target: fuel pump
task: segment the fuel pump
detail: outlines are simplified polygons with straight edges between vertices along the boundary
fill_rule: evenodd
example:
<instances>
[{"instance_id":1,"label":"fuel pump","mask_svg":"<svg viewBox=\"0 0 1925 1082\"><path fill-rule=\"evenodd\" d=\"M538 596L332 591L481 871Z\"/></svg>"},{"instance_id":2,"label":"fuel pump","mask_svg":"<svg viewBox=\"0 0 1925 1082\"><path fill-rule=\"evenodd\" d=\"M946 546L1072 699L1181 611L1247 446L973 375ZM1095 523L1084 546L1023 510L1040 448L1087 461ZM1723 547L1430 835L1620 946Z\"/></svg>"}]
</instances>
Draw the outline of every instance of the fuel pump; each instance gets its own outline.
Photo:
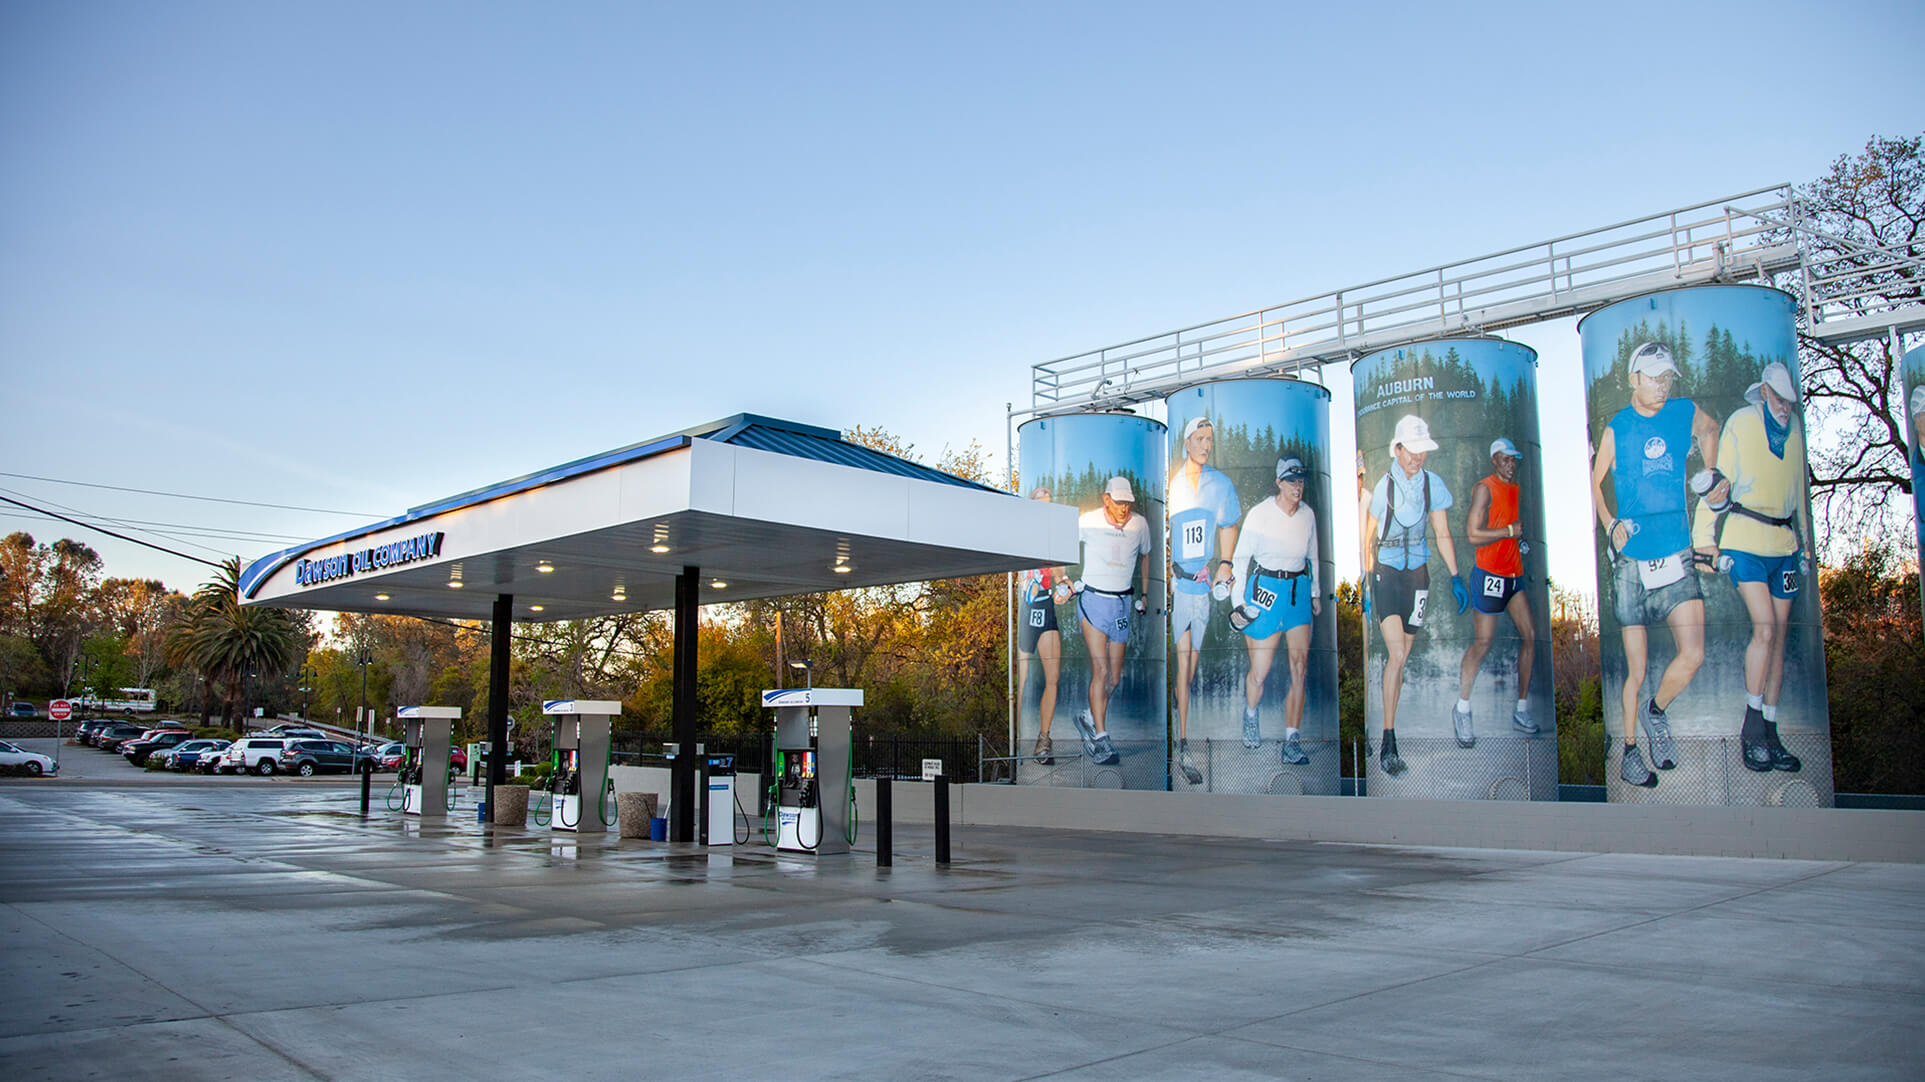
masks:
<instances>
[{"instance_id":1,"label":"fuel pump","mask_svg":"<svg viewBox=\"0 0 1925 1082\"><path fill-rule=\"evenodd\" d=\"M850 846L852 799L850 709L864 703L861 689L816 688L764 690L763 705L776 711L776 755L770 792L775 846L779 850L820 854L848 853Z\"/></svg>"},{"instance_id":2,"label":"fuel pump","mask_svg":"<svg viewBox=\"0 0 1925 1082\"><path fill-rule=\"evenodd\" d=\"M737 805L734 789L736 772L734 757L730 755L707 756L703 773L706 807L704 843L711 846L732 845L738 842L735 829Z\"/></svg>"},{"instance_id":3,"label":"fuel pump","mask_svg":"<svg viewBox=\"0 0 1925 1082\"><path fill-rule=\"evenodd\" d=\"M396 711L404 726L405 756L399 780L402 787L403 814L427 817L446 817L450 798L450 762L452 723L462 715L459 707L405 706Z\"/></svg>"},{"instance_id":4,"label":"fuel pump","mask_svg":"<svg viewBox=\"0 0 1925 1082\"><path fill-rule=\"evenodd\" d=\"M612 760L611 719L620 713L621 705L616 701L580 700L554 700L543 702L543 712L554 726L555 769L551 777L550 824L553 829L579 832L605 832L614 819L613 781L610 770Z\"/></svg>"}]
</instances>

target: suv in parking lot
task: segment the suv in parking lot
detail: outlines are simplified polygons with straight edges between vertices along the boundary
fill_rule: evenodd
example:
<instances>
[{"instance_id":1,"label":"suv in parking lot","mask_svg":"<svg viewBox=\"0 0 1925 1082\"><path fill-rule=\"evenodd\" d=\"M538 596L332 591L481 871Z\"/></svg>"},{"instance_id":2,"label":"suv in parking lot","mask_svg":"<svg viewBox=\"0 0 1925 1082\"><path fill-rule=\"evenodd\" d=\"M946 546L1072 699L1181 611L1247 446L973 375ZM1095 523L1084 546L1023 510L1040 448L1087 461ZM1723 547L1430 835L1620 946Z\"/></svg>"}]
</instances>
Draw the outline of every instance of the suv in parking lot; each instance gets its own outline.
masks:
<instances>
[{"instance_id":1,"label":"suv in parking lot","mask_svg":"<svg viewBox=\"0 0 1925 1082\"><path fill-rule=\"evenodd\" d=\"M120 744L137 739L150 732L148 728L138 724L123 722L111 722L95 730L93 745L101 750L114 751Z\"/></svg>"},{"instance_id":2,"label":"suv in parking lot","mask_svg":"<svg viewBox=\"0 0 1925 1082\"><path fill-rule=\"evenodd\" d=\"M192 738L192 734L185 730L176 729L152 734L133 741L123 743L118 749L122 755L135 765L143 765L153 753L170 748Z\"/></svg>"},{"instance_id":3,"label":"suv in parking lot","mask_svg":"<svg viewBox=\"0 0 1925 1082\"><path fill-rule=\"evenodd\" d=\"M216 768L217 773L239 773L254 772L266 777L274 774L286 757L288 740L280 737L250 736L236 741L223 753Z\"/></svg>"},{"instance_id":4,"label":"suv in parking lot","mask_svg":"<svg viewBox=\"0 0 1925 1082\"><path fill-rule=\"evenodd\" d=\"M322 739L295 739L287 741L285 754L279 768L304 777L321 772L373 771L373 760L367 753L341 742Z\"/></svg>"}]
</instances>

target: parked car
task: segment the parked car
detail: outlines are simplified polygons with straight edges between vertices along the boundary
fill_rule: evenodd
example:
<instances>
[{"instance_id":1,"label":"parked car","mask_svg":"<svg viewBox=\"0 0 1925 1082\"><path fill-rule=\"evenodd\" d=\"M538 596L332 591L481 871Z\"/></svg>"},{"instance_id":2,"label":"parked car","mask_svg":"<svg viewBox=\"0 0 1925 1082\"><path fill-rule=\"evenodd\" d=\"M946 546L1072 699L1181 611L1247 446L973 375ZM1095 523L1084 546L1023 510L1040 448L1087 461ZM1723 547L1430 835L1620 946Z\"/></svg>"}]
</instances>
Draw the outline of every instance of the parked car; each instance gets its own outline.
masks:
<instances>
[{"instance_id":1,"label":"parked car","mask_svg":"<svg viewBox=\"0 0 1925 1082\"><path fill-rule=\"evenodd\" d=\"M285 754L280 764L280 769L305 777L324 772L372 772L372 759L358 749L339 741L307 739L295 739L287 742Z\"/></svg>"},{"instance_id":2,"label":"parked car","mask_svg":"<svg viewBox=\"0 0 1925 1082\"><path fill-rule=\"evenodd\" d=\"M277 736L290 739L331 739L328 734L308 726L292 725L277 725L261 731L258 735L265 736Z\"/></svg>"},{"instance_id":3,"label":"parked car","mask_svg":"<svg viewBox=\"0 0 1925 1082\"><path fill-rule=\"evenodd\" d=\"M95 717L79 721L76 728L76 737L83 745L96 746L101 733L101 729L115 723L114 719Z\"/></svg>"},{"instance_id":4,"label":"parked car","mask_svg":"<svg viewBox=\"0 0 1925 1082\"><path fill-rule=\"evenodd\" d=\"M18 700L9 705L9 716L19 718L30 718L38 716L38 710L32 702Z\"/></svg>"},{"instance_id":5,"label":"parked car","mask_svg":"<svg viewBox=\"0 0 1925 1082\"><path fill-rule=\"evenodd\" d=\"M468 764L468 757L464 749L457 747L452 747L450 753L450 763L458 771L465 771Z\"/></svg>"},{"instance_id":6,"label":"parked car","mask_svg":"<svg viewBox=\"0 0 1925 1082\"><path fill-rule=\"evenodd\" d=\"M120 744L141 738L150 731L145 727L137 724L121 722L112 722L96 730L93 746L106 751L115 751Z\"/></svg>"},{"instance_id":7,"label":"parked car","mask_svg":"<svg viewBox=\"0 0 1925 1082\"><path fill-rule=\"evenodd\" d=\"M256 772L263 776L272 776L286 757L288 740L280 737L250 736L236 741L225 750L220 761L219 773L239 773Z\"/></svg>"},{"instance_id":8,"label":"parked car","mask_svg":"<svg viewBox=\"0 0 1925 1082\"><path fill-rule=\"evenodd\" d=\"M57 773L57 762L49 756L28 751L6 741L0 741L0 768L10 772L18 772L33 776L51 775Z\"/></svg>"},{"instance_id":9,"label":"parked car","mask_svg":"<svg viewBox=\"0 0 1925 1082\"><path fill-rule=\"evenodd\" d=\"M119 750L134 765L143 765L154 752L172 747L192 738L192 734L185 730L168 730L122 744Z\"/></svg>"},{"instance_id":10,"label":"parked car","mask_svg":"<svg viewBox=\"0 0 1925 1082\"><path fill-rule=\"evenodd\" d=\"M195 768L203 757L217 755L228 746L229 741L215 738L198 738L188 740L158 752L153 756L166 768L180 773Z\"/></svg>"},{"instance_id":11,"label":"parked car","mask_svg":"<svg viewBox=\"0 0 1925 1082\"><path fill-rule=\"evenodd\" d=\"M377 768L381 770L398 770L405 757L406 746L400 742L390 742L378 746L373 752Z\"/></svg>"}]
</instances>

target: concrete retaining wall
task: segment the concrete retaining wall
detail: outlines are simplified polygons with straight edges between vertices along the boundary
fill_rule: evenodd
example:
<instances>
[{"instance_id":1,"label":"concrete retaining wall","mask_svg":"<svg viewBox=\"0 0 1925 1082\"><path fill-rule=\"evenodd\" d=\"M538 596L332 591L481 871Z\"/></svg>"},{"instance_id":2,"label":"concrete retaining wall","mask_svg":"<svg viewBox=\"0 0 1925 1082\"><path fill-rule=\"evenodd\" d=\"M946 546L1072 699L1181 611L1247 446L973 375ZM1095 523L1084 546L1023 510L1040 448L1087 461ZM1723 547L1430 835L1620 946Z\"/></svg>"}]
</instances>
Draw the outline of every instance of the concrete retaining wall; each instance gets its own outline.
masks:
<instances>
[{"instance_id":1,"label":"concrete retaining wall","mask_svg":"<svg viewBox=\"0 0 1925 1082\"><path fill-rule=\"evenodd\" d=\"M1691 807L1532 802L1412 800L1301 796L1252 796L1076 789L976 784L951 786L951 823L972 826L1037 826L1085 830L1424 846L1925 863L1925 813L1910 811L1752 807ZM918 782L896 782L891 797L898 823L931 823L934 785ZM857 780L857 799L864 822L873 822L874 782Z\"/></svg>"}]
</instances>

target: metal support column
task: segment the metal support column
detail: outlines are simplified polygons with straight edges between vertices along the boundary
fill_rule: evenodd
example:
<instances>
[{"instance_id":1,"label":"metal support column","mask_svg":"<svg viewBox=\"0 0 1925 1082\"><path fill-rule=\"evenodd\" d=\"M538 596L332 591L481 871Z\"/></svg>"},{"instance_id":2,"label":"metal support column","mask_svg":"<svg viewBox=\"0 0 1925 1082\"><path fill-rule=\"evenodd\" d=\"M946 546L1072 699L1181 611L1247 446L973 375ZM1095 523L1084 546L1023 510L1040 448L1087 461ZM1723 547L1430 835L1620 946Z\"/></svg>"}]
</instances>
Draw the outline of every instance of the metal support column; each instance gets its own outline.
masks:
<instances>
[{"instance_id":1,"label":"metal support column","mask_svg":"<svg viewBox=\"0 0 1925 1082\"><path fill-rule=\"evenodd\" d=\"M495 787L505 783L505 765L507 758L507 723L509 708L510 651L512 628L513 595L497 595L493 605L491 629L490 675L487 728L489 747L486 795L485 799L491 821L495 808Z\"/></svg>"},{"instance_id":2,"label":"metal support column","mask_svg":"<svg viewBox=\"0 0 1925 1082\"><path fill-rule=\"evenodd\" d=\"M671 765L671 817L669 841L689 844L695 840L696 756L693 752L697 736L697 661L698 567L686 565L676 579L672 689L672 726L675 740L682 749Z\"/></svg>"}]
</instances>

